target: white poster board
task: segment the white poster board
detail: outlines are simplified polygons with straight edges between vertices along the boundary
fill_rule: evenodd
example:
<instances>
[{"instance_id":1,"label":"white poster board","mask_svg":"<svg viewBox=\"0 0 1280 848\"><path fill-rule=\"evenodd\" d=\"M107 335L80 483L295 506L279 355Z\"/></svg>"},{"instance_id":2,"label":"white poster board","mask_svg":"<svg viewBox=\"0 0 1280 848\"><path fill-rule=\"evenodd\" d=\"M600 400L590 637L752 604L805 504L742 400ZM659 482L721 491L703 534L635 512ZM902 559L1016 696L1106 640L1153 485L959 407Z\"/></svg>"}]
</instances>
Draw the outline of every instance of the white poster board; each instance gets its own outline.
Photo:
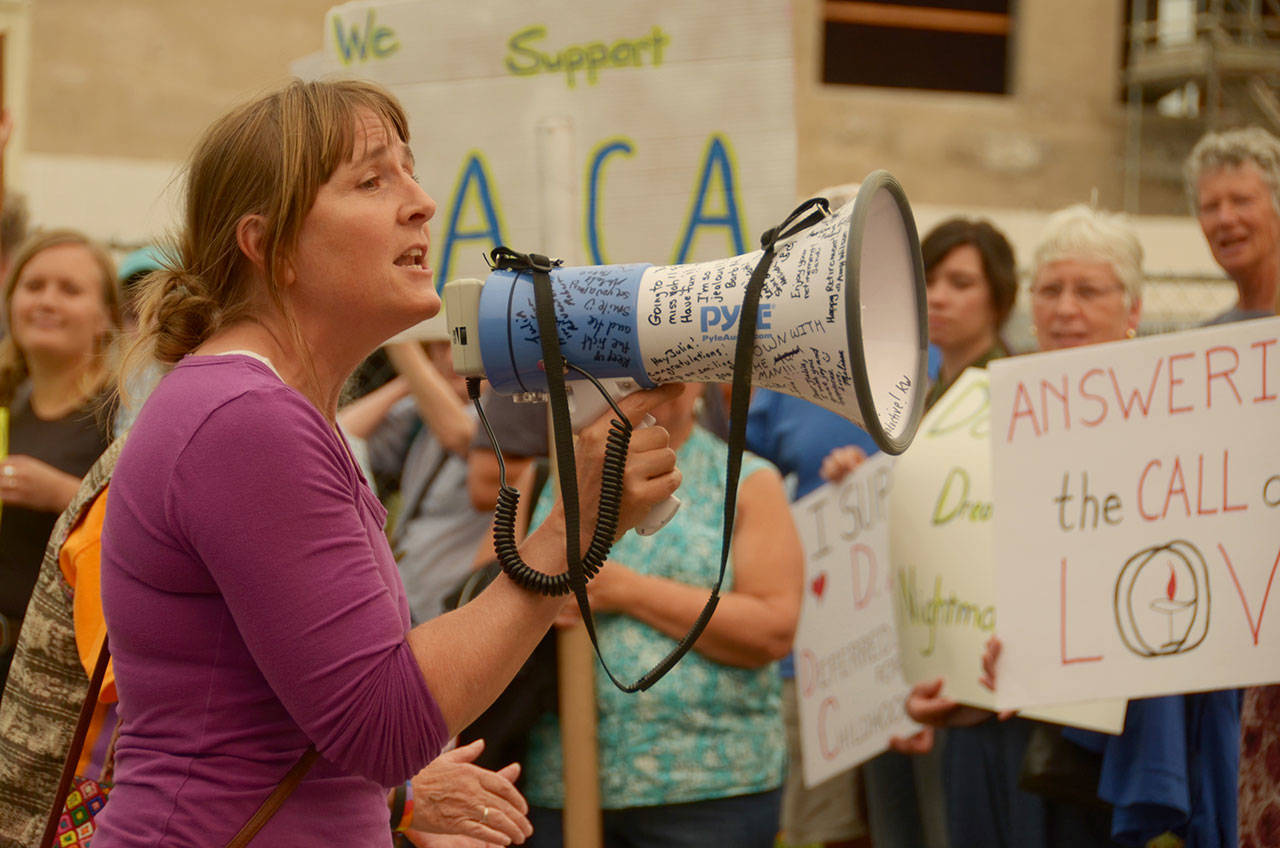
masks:
<instances>
[{"instance_id":1,"label":"white poster board","mask_svg":"<svg viewBox=\"0 0 1280 848\"><path fill-rule=\"evenodd\" d=\"M997 576L1005 649L1001 662L1000 705L1015 706L1060 702L1082 695L1139 697L1268 683L1280 680L1280 623L1267 618L1268 603L1280 558L1280 414L1280 320L1269 319L1000 361L991 366L996 501L1010 505L995 515Z\"/></svg>"},{"instance_id":2,"label":"white poster board","mask_svg":"<svg viewBox=\"0 0 1280 848\"><path fill-rule=\"evenodd\" d=\"M1007 508L1007 501L992 494L989 382L986 370L972 368L964 372L923 419L913 444L894 466L890 543L897 588L894 594L904 676L911 684L945 677L944 694L960 702L988 709L996 707L996 695L978 682L985 643L999 633L1005 642L1018 641L1020 632L1007 620L1003 603L998 606L993 548L993 517ZM1024 711L1027 717L1114 733L1122 729L1126 702L1106 700ZM998 685L1003 688L1003 661L998 669Z\"/></svg>"},{"instance_id":3,"label":"white poster board","mask_svg":"<svg viewBox=\"0 0 1280 848\"><path fill-rule=\"evenodd\" d=\"M867 760L887 749L890 736L908 736L918 728L905 715L904 704L908 688L901 675L891 599L892 587L888 553L888 511L893 457L878 453L837 484L827 484L794 503L792 511L806 551L805 593L794 645L804 782L811 786Z\"/></svg>"},{"instance_id":4,"label":"white poster board","mask_svg":"<svg viewBox=\"0 0 1280 848\"><path fill-rule=\"evenodd\" d=\"M360 76L388 85L407 109L418 175L439 206L432 224L431 261L438 281L488 275L482 256L499 243L523 252L543 252L535 134L542 121L568 125L574 168L566 177L580 220L577 264L640 262L673 264L739 255L757 247L759 233L781 221L795 205L795 144L791 18L786 0L744 0L731 7L663 0L584 3L561 0L415 0L411 2L350 3L331 9L324 20L324 54L296 65L299 74Z\"/></svg>"}]
</instances>

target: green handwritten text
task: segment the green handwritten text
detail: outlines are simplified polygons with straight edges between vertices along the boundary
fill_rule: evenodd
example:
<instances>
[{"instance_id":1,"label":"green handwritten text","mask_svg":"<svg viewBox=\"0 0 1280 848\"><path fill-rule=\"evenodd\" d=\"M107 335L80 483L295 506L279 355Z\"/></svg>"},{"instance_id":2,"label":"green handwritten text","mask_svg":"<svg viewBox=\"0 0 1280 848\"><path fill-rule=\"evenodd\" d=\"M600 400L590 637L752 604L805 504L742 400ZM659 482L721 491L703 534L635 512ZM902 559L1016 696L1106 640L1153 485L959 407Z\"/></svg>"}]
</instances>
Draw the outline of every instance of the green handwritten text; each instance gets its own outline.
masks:
<instances>
[{"instance_id":1,"label":"green handwritten text","mask_svg":"<svg viewBox=\"0 0 1280 848\"><path fill-rule=\"evenodd\" d=\"M394 31L388 27L377 25L374 10L370 8L367 12L363 32L356 22L345 28L342 18L335 14L333 18L334 34L339 59L345 65L350 65L353 61L364 62L371 58L382 59L394 54L400 46Z\"/></svg>"},{"instance_id":2,"label":"green handwritten text","mask_svg":"<svg viewBox=\"0 0 1280 848\"><path fill-rule=\"evenodd\" d=\"M945 478L931 517L931 523L936 526L958 519L974 522L983 522L991 520L992 512L992 504L987 501L970 500L969 496L970 480L968 472L960 467L953 467Z\"/></svg>"},{"instance_id":3,"label":"green handwritten text","mask_svg":"<svg viewBox=\"0 0 1280 848\"><path fill-rule=\"evenodd\" d=\"M983 605L958 599L954 590L944 600L942 574L935 577L932 597L927 599L917 593L915 567L908 569L898 569L898 584L902 611L908 624L916 626L927 626L929 630L928 644L921 650L921 656L930 657L936 648L937 627L974 627L986 633L994 632L996 621L995 605Z\"/></svg>"},{"instance_id":4,"label":"green handwritten text","mask_svg":"<svg viewBox=\"0 0 1280 848\"><path fill-rule=\"evenodd\" d=\"M664 48L671 42L669 36L656 25L644 36L633 39L619 39L608 44L602 41L595 41L564 47L554 52L545 52L531 45L547 37L546 26L534 25L518 31L507 42L508 52L503 63L510 73L520 76L530 76L542 73L565 73L568 87L575 88L578 73L585 72L587 84L593 85L597 82L599 71L606 68L643 67L647 61L654 67L662 65Z\"/></svg>"}]
</instances>

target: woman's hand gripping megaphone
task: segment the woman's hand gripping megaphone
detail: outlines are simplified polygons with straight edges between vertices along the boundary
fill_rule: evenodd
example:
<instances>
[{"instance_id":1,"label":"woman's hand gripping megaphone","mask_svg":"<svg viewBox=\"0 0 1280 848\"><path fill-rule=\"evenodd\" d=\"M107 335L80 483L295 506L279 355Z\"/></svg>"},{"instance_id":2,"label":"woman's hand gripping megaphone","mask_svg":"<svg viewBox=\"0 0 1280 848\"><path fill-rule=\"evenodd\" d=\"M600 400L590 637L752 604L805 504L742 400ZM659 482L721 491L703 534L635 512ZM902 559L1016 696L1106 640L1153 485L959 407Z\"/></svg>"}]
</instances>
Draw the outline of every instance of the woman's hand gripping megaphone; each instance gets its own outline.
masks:
<instances>
[{"instance_id":1,"label":"woman's hand gripping megaphone","mask_svg":"<svg viewBox=\"0 0 1280 848\"><path fill-rule=\"evenodd\" d=\"M580 435L584 428L602 417L606 412L612 415L613 411L609 402L597 388L588 381L570 381L571 390L568 397L572 430ZM681 507L681 500L673 493L665 500L656 504L632 528L640 535L645 536L654 534L669 522ZM623 378L599 380L600 384L615 401L619 401L641 390L634 380ZM640 432L656 423L652 415L646 412L637 420L633 419L633 443ZM628 409L620 407L626 413Z\"/></svg>"},{"instance_id":2,"label":"woman's hand gripping megaphone","mask_svg":"<svg viewBox=\"0 0 1280 848\"><path fill-rule=\"evenodd\" d=\"M620 535L628 528L646 536L660 529L680 509L680 501L673 493L680 483L680 472L675 466L675 455L665 429L651 426L654 420L649 411L679 395L678 386L670 385L642 391L632 382L629 387L610 387L619 409L633 426L626 464L618 525ZM573 381L570 397L572 426L578 436L577 455L578 486L584 516L596 512L595 496L600 490L600 476L611 420L617 416L610 404L586 381Z\"/></svg>"}]
</instances>

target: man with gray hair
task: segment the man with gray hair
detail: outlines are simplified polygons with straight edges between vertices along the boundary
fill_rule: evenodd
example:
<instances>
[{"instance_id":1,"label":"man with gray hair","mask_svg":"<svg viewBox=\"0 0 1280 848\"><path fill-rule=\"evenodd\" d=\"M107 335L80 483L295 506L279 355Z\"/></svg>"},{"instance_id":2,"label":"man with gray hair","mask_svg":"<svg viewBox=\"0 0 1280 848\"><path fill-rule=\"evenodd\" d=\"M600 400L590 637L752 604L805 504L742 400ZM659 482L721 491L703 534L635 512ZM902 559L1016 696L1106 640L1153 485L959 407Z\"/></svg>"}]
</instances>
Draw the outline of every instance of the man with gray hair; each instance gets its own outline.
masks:
<instances>
[{"instance_id":1,"label":"man with gray hair","mask_svg":"<svg viewBox=\"0 0 1280 848\"><path fill-rule=\"evenodd\" d=\"M1276 298L1280 290L1280 139L1258 127L1207 133L1194 147L1184 166L1187 194L1215 260L1236 284L1239 299L1233 308L1207 323L1216 324L1274 315Z\"/></svg>"},{"instance_id":2,"label":"man with gray hair","mask_svg":"<svg viewBox=\"0 0 1280 848\"><path fill-rule=\"evenodd\" d=\"M1215 260L1236 283L1239 295L1236 306L1208 323L1217 324L1275 315L1280 291L1280 139L1257 127L1206 134L1196 145L1185 164L1186 185L1198 218ZM1276 808L1280 807L1280 783L1276 782L1272 754L1280 740L1274 717L1280 709L1280 684L1245 689L1240 720L1240 757L1237 808L1239 846L1274 845Z\"/></svg>"}]
</instances>

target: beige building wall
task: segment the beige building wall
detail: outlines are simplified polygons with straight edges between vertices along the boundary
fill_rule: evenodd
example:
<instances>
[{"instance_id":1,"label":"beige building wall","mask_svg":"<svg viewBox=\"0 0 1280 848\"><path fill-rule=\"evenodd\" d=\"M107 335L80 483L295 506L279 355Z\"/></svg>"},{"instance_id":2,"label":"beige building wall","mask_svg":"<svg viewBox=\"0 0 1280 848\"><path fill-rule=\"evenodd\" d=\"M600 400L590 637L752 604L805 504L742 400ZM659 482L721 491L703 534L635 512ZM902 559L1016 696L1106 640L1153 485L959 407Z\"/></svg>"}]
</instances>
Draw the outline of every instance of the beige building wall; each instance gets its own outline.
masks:
<instances>
[{"instance_id":1,"label":"beige building wall","mask_svg":"<svg viewBox=\"0 0 1280 848\"><path fill-rule=\"evenodd\" d=\"M252 94L287 79L290 62L320 48L324 13L335 3L323 0L35 0L30 3L32 62L26 84L29 95L26 142L31 152L145 159L182 159L204 127L215 117Z\"/></svg>"},{"instance_id":2,"label":"beige building wall","mask_svg":"<svg viewBox=\"0 0 1280 848\"><path fill-rule=\"evenodd\" d=\"M913 197L931 203L1048 208L1087 197L1094 187L1103 206L1119 205L1124 130L1119 75L1122 28L1122 0L1022 0L1013 19L1010 96L970 95L821 84L822 0L794 0L797 114L799 142L798 188L803 191L857 179L879 166L897 174ZM26 149L38 153L171 160L182 158L204 125L231 105L286 78L290 62L320 48L323 16L333 0L220 0L217 4L187 0L33 0L28 7L33 60L24 86L28 105L23 116Z\"/></svg>"},{"instance_id":3,"label":"beige building wall","mask_svg":"<svg viewBox=\"0 0 1280 848\"><path fill-rule=\"evenodd\" d=\"M8 182L29 193L35 220L78 226L121 247L141 242L170 225L176 205L176 169L205 125L232 105L287 78L291 62L321 49L326 0L0 0L0 28L6 31L5 95L18 117L18 134L6 155ZM862 179L871 169L886 168L896 175L921 213L922 224L954 211L985 211L994 219L1038 220L1039 213L1096 196L1100 206L1117 209L1122 202L1124 113L1119 97L1124 0L1019 0L1013 18L1010 94L1001 97L822 84L821 80L823 9L822 0L793 0L796 54L797 186L799 193ZM1160 244L1147 247L1159 267L1205 266L1207 252L1161 260ZM1197 242L1198 235L1188 218L1156 228L1175 232L1168 246Z\"/></svg>"},{"instance_id":4,"label":"beige building wall","mask_svg":"<svg viewBox=\"0 0 1280 848\"><path fill-rule=\"evenodd\" d=\"M0 30L6 36L4 94L17 119L16 133L5 153L6 184L27 194L33 222L77 227L121 249L140 244L167 230L175 219L179 165L205 125L232 105L287 78L289 63L320 46L324 14L332 0L216 0L0 0Z\"/></svg>"},{"instance_id":5,"label":"beige building wall","mask_svg":"<svg viewBox=\"0 0 1280 848\"><path fill-rule=\"evenodd\" d=\"M1123 24L1121 0L1020 0L1013 18L1009 95L963 94L821 84L822 0L798 0L796 8L797 102L799 138L798 189L808 192L829 183L856 180L878 166L895 173L913 201L948 205L1050 209L1089 198L1096 188L1100 205L1117 208L1122 200L1123 107L1118 98Z\"/></svg>"}]
</instances>

